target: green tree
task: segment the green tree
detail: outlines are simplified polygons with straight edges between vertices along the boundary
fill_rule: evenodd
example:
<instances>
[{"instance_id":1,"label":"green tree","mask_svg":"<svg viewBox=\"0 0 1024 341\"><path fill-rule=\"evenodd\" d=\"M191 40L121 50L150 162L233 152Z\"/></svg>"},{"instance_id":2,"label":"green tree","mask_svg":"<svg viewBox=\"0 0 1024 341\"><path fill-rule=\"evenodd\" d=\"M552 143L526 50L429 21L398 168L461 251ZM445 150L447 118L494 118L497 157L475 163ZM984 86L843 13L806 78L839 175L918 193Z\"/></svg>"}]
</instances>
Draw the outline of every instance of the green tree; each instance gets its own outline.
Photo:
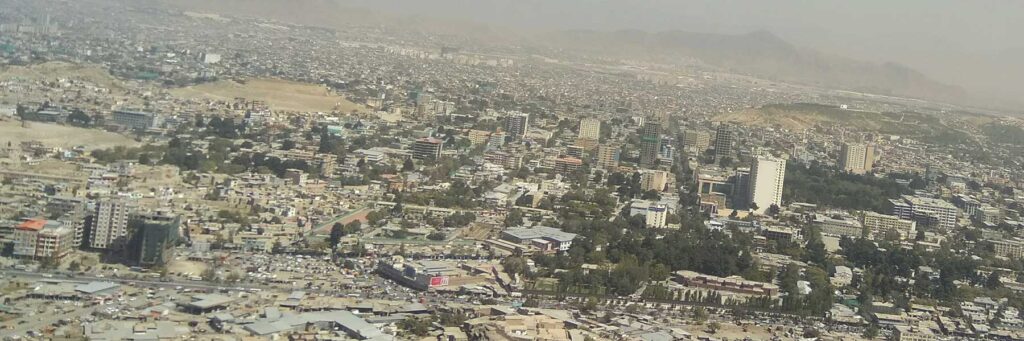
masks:
<instances>
[{"instance_id":1,"label":"green tree","mask_svg":"<svg viewBox=\"0 0 1024 341\"><path fill-rule=\"evenodd\" d=\"M523 217L522 212L518 209L511 209L506 217L503 224L507 227L512 227L519 226L523 225Z\"/></svg>"},{"instance_id":2,"label":"green tree","mask_svg":"<svg viewBox=\"0 0 1024 341\"><path fill-rule=\"evenodd\" d=\"M806 245L807 252L805 254L805 261L823 267L827 267L827 253L821 235L820 230L816 228L811 228Z\"/></svg>"},{"instance_id":3,"label":"green tree","mask_svg":"<svg viewBox=\"0 0 1024 341\"><path fill-rule=\"evenodd\" d=\"M332 255L336 252L337 246L340 242L341 238L343 238L346 233L346 227L339 222L337 222L332 225L330 232L329 239L332 251Z\"/></svg>"}]
</instances>

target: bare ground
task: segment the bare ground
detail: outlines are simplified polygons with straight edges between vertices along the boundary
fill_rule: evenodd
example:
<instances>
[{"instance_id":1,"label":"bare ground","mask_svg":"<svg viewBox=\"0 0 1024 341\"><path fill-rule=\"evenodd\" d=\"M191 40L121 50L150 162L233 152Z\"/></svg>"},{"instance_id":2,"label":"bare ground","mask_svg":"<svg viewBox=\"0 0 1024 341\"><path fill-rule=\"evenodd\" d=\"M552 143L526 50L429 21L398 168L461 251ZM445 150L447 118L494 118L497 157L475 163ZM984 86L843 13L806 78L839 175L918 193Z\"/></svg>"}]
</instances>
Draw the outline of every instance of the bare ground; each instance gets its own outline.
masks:
<instances>
[{"instance_id":1,"label":"bare ground","mask_svg":"<svg viewBox=\"0 0 1024 341\"><path fill-rule=\"evenodd\" d=\"M365 110L365 108L329 91L325 86L274 79L252 79L242 83L233 81L225 80L188 87L170 90L172 94L179 97L196 99L201 98L224 101L232 101L238 97L254 100L263 100L274 110L313 112L318 111L329 112L335 110L346 113L356 110Z\"/></svg>"}]
</instances>

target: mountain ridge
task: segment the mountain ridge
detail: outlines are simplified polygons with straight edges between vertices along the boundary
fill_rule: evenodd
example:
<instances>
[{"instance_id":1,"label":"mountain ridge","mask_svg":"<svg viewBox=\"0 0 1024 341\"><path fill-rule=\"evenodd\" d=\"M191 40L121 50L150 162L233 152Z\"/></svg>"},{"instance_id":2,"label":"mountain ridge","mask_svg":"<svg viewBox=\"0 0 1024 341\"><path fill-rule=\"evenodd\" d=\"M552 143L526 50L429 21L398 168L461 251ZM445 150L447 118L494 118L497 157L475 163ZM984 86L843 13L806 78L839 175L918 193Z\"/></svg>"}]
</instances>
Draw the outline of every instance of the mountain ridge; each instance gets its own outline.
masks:
<instances>
[{"instance_id":1,"label":"mountain ridge","mask_svg":"<svg viewBox=\"0 0 1024 341\"><path fill-rule=\"evenodd\" d=\"M670 63L675 58L690 57L722 70L782 81L886 95L901 96L933 100L962 102L968 100L968 95L962 88L938 82L907 66L891 62L875 63L837 56L831 56L814 50L801 48L765 30L735 35L679 31L648 32L637 30L601 31L591 30L565 30L536 37L537 42L551 48L601 55L607 57L630 58Z\"/></svg>"}]
</instances>

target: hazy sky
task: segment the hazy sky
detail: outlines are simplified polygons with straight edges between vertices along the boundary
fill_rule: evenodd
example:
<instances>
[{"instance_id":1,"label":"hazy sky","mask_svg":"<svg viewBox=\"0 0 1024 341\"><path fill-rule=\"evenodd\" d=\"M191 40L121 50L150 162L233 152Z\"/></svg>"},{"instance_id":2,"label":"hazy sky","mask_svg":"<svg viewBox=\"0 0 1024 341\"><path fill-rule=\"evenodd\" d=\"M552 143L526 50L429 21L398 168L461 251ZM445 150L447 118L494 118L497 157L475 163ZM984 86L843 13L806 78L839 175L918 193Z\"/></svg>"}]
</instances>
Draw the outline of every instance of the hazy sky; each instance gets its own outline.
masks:
<instances>
[{"instance_id":1,"label":"hazy sky","mask_svg":"<svg viewBox=\"0 0 1024 341\"><path fill-rule=\"evenodd\" d=\"M399 14L467 19L501 26L539 30L564 29L594 29L601 30L640 29L649 31L678 30L715 33L744 33L762 29L770 31L797 45L816 49L823 52L871 61L894 61L913 67L940 81L965 87L975 96L1024 97L1024 89L1017 84L1024 75L1024 0L679 0L344 0L346 2Z\"/></svg>"}]
</instances>

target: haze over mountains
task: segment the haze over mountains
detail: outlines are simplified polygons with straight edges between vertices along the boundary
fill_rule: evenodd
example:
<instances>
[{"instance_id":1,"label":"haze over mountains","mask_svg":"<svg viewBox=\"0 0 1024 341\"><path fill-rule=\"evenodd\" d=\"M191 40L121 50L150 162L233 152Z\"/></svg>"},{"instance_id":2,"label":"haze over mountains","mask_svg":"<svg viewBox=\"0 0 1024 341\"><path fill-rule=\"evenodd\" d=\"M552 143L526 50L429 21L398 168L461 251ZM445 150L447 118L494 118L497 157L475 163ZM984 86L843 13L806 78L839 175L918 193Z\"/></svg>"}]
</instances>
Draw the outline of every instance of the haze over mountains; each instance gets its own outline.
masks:
<instances>
[{"instance_id":1,"label":"haze over mountains","mask_svg":"<svg viewBox=\"0 0 1024 341\"><path fill-rule=\"evenodd\" d=\"M799 48L766 31L760 31L739 35L728 35L672 31L653 33L638 31L599 32L595 31L563 31L548 35L547 41L569 48L596 54L624 58L641 58L649 60L667 62L684 57L693 57L709 65L733 72L784 81L880 94L954 101L962 101L967 98L964 89L939 83L908 67L892 63L879 64L826 55L812 50Z\"/></svg>"},{"instance_id":2,"label":"haze over mountains","mask_svg":"<svg viewBox=\"0 0 1024 341\"><path fill-rule=\"evenodd\" d=\"M585 1L581 0L519 1L489 0L222 0L216 1L182 0L165 2L184 9L258 16L302 24L338 28L353 25L378 25L460 36L474 41L493 44L513 43L525 46L556 48L595 56L651 60L663 63L678 58L692 58L721 70L782 81L881 94L910 97L1017 111L1024 105L1024 89L1015 85L1012 74L1024 75L1024 46L999 45L999 37L1011 28L1012 14L995 14L993 21L935 38L947 26L934 26L935 33L919 27L901 27L898 20L917 21L930 9L960 5L944 1L919 3L922 13L889 13L893 10L913 8L906 3L894 4L867 0L860 5L841 4L830 0L825 4L783 0L766 2L681 0ZM947 43L948 53L933 52L946 39L966 40L985 33L984 25L990 24L993 31L981 45ZM833 18L805 19L808 14L829 13L832 9L846 11ZM805 28L835 20L835 27ZM927 31L917 42L906 38ZM850 28L849 22L861 23L863 28ZM790 37L795 37L804 44L792 43ZM779 11L763 11L777 5ZM883 29L897 30L888 35ZM785 31L787 39L776 34ZM902 64L891 60L912 61ZM841 44L847 38L852 44Z\"/></svg>"}]
</instances>

